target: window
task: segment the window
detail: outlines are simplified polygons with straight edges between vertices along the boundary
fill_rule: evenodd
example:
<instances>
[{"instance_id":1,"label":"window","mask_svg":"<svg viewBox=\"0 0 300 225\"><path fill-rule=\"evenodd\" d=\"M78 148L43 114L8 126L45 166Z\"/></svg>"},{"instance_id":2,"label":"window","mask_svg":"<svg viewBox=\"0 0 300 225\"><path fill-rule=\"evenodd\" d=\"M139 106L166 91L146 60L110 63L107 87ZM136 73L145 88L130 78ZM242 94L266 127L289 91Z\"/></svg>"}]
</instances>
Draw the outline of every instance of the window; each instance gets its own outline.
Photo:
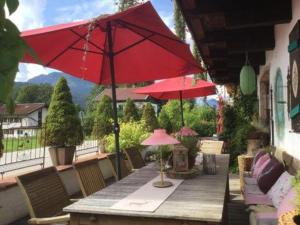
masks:
<instances>
[{"instance_id":1,"label":"window","mask_svg":"<svg viewBox=\"0 0 300 225\"><path fill-rule=\"evenodd\" d=\"M17 130L17 133L18 135L22 135L23 134L23 130Z\"/></svg>"},{"instance_id":2,"label":"window","mask_svg":"<svg viewBox=\"0 0 300 225\"><path fill-rule=\"evenodd\" d=\"M275 91L274 95L275 105L275 121L277 137L280 139L282 139L284 135L285 117L284 108L285 104L284 97L284 90L283 83L282 74L280 69L277 69L275 81Z\"/></svg>"}]
</instances>

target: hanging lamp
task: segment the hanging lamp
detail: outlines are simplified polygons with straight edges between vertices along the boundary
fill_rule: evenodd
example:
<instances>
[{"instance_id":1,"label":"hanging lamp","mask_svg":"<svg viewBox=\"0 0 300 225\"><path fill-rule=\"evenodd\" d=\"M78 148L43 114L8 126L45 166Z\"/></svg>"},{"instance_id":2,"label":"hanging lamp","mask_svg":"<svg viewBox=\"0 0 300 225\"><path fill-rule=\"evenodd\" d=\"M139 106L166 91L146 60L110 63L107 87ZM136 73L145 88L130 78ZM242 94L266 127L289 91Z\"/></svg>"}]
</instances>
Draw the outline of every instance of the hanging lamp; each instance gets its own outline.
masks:
<instances>
[{"instance_id":1,"label":"hanging lamp","mask_svg":"<svg viewBox=\"0 0 300 225\"><path fill-rule=\"evenodd\" d=\"M246 60L245 64L242 68L240 74L240 86L241 92L245 95L249 95L253 94L256 89L256 76L255 72L253 68L250 64L248 57L248 53L246 53Z\"/></svg>"}]
</instances>

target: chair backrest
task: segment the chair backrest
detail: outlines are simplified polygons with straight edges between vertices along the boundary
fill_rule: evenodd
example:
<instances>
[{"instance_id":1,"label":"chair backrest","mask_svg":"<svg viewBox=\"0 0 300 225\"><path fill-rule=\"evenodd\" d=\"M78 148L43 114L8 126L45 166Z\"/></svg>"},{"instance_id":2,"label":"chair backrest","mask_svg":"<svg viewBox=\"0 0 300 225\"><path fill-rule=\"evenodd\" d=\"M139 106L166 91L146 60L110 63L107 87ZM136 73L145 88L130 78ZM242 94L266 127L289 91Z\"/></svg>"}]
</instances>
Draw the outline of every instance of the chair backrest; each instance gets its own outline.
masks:
<instances>
[{"instance_id":1,"label":"chair backrest","mask_svg":"<svg viewBox=\"0 0 300 225\"><path fill-rule=\"evenodd\" d=\"M114 154L110 154L108 155L107 156L107 157L109 160L113 174L115 177L116 178L117 178L116 169L116 155ZM123 178L129 175L130 173L130 172L123 158L123 156L122 156L120 161L121 171L121 178Z\"/></svg>"},{"instance_id":2,"label":"chair backrest","mask_svg":"<svg viewBox=\"0 0 300 225\"><path fill-rule=\"evenodd\" d=\"M222 141L206 140L202 140L199 147L200 151L204 153L211 154L222 154L224 142Z\"/></svg>"},{"instance_id":3,"label":"chair backrest","mask_svg":"<svg viewBox=\"0 0 300 225\"><path fill-rule=\"evenodd\" d=\"M135 149L131 148L133 149L125 149L124 151L129 161L130 165L132 169L139 169L145 166L145 163L139 150Z\"/></svg>"},{"instance_id":4,"label":"chair backrest","mask_svg":"<svg viewBox=\"0 0 300 225\"><path fill-rule=\"evenodd\" d=\"M104 188L105 186L105 181L101 170L98 161L100 160L96 159L92 159L94 160L91 160L80 162L73 164L82 192L85 197L90 195Z\"/></svg>"},{"instance_id":5,"label":"chair backrest","mask_svg":"<svg viewBox=\"0 0 300 225\"><path fill-rule=\"evenodd\" d=\"M67 206L71 203L67 192L55 168L53 167L47 168L30 173L22 175L17 177L17 181L23 195L24 195L29 211L31 217L34 218L51 217L59 215L63 213L62 209Z\"/></svg>"}]
</instances>

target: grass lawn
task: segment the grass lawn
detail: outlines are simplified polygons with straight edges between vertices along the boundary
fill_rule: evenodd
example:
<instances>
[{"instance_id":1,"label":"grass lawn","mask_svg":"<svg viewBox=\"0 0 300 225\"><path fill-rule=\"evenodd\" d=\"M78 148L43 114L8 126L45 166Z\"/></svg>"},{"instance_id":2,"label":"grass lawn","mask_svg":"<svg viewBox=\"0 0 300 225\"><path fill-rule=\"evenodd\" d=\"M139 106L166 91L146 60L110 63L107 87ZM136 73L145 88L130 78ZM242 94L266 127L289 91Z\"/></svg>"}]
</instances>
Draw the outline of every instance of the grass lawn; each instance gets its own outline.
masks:
<instances>
[{"instance_id":1,"label":"grass lawn","mask_svg":"<svg viewBox=\"0 0 300 225\"><path fill-rule=\"evenodd\" d=\"M39 138L40 140L40 138L36 136L31 136L33 137L27 137L11 138L7 138L3 140L4 150L4 152L9 152L26 150L36 148L40 148L41 146Z\"/></svg>"}]
</instances>

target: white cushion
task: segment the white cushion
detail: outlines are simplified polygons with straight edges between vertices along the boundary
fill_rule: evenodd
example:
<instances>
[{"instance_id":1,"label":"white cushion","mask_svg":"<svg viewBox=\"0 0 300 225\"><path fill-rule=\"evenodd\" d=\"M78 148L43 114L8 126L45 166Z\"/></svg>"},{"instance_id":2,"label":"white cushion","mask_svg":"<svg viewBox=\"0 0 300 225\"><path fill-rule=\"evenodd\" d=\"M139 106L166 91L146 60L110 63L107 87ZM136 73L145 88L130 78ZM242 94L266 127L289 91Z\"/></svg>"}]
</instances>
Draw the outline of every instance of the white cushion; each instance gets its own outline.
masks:
<instances>
[{"instance_id":1,"label":"white cushion","mask_svg":"<svg viewBox=\"0 0 300 225\"><path fill-rule=\"evenodd\" d=\"M278 178L278 179L268 192L267 195L272 199L273 205L277 208L278 208L285 195L287 195L287 194L292 187L291 182L291 180L293 176L291 175L286 171Z\"/></svg>"}]
</instances>

